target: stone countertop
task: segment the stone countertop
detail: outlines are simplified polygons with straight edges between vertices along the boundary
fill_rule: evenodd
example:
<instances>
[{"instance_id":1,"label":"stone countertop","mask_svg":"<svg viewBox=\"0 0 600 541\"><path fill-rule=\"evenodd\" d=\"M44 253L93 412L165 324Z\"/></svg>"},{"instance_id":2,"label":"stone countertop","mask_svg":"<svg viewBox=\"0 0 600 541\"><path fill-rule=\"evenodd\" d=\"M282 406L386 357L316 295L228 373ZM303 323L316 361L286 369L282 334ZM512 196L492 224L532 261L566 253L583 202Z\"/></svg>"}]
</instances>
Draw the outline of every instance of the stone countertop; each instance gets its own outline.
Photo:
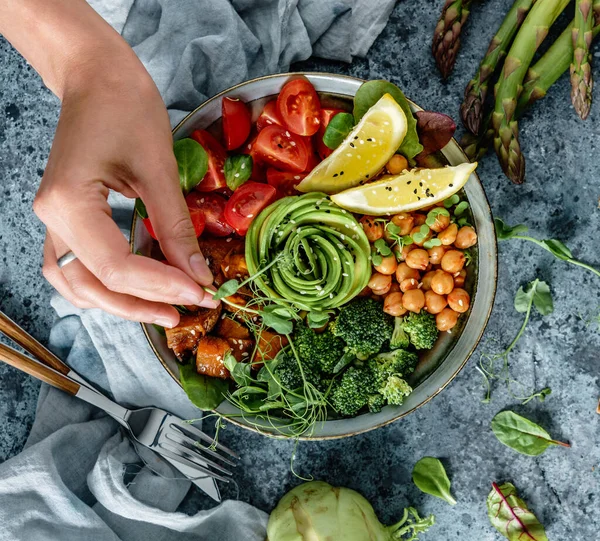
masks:
<instances>
[{"instance_id":1,"label":"stone countertop","mask_svg":"<svg viewBox=\"0 0 600 541\"><path fill-rule=\"evenodd\" d=\"M500 245L498 290L494 310L482 343L464 369L443 393L403 420L373 432L343 440L310 443L269 440L230 425L221 433L222 442L243 453L243 464L236 473L241 499L269 512L286 490L300 482L290 470L290 458L295 451L295 472L361 491L373 504L383 522L392 522L407 504L436 515L437 524L424 539L492 541L500 538L487 519L485 501L493 481L512 481L545 526L550 539L594 539L600 529L599 503L600 417L595 411L600 392L598 387L600 336L600 278L585 270L557 260L534 245L513 241ZM578 257L600 268L600 256L597 249L600 225L597 151L600 138L600 97L595 100L589 119L584 123L577 118L570 103L568 77L563 77L521 121L521 140L527 159L527 183L515 187L504 177L493 154L488 155L478 169L494 214L511 223L527 223L535 237L563 239ZM54 315L49 305L51 290L40 275L43 229L30 207L43 171L58 117L59 104L34 72L5 41L0 40L0 172L2 196L0 206L0 307L42 341L46 341ZM458 107L464 89L510 1L493 0L474 6L454 73L447 82L441 82L430 54L431 35L442 1L398 3L387 26L366 57L349 65L312 59L295 68L347 74L367 79L387 79L397 84L422 107L447 113L458 121ZM476 365L482 352L494 352L511 341L524 317L512 308L517 288L537 277L550 283L556 310L546 317L535 314L511 357L511 374L529 389L552 388L552 395L543 403L534 400L522 407L501 384L496 387L491 404L481 404L484 391ZM34 416L38 384L29 377L0 364L0 462L17 453L24 443ZM542 424L554 437L572 442L572 449L552 448L537 458L522 456L499 444L488 425L494 414L509 407ZM425 455L440 457L446 466L458 504L452 508L444 502L422 493L410 482L413 464ZM204 496L192 491L185 506L189 513L211 504ZM234 488L225 488L226 496L235 497Z\"/></svg>"}]
</instances>

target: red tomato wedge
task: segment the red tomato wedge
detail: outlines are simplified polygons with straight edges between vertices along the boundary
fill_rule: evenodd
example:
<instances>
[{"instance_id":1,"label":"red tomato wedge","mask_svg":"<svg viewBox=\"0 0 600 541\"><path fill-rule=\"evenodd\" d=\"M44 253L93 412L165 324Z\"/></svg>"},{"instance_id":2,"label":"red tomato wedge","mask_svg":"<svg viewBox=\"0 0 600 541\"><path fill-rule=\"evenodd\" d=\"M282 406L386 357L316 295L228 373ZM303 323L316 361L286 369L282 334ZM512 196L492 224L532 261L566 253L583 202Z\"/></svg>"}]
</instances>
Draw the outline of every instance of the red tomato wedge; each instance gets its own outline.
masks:
<instances>
[{"instance_id":1,"label":"red tomato wedge","mask_svg":"<svg viewBox=\"0 0 600 541\"><path fill-rule=\"evenodd\" d=\"M258 118L256 122L256 129L259 131L270 125L283 125L283 122L278 112L277 107L277 100L272 100L266 104L263 110Z\"/></svg>"},{"instance_id":2,"label":"red tomato wedge","mask_svg":"<svg viewBox=\"0 0 600 541\"><path fill-rule=\"evenodd\" d=\"M309 136L314 134L318 131L320 124L320 112L321 108L319 98L312 84L307 79L296 79L285 84L280 93L277 99L277 109L283 121L284 125L293 133L304 136Z\"/></svg>"},{"instance_id":3,"label":"red tomato wedge","mask_svg":"<svg viewBox=\"0 0 600 541\"><path fill-rule=\"evenodd\" d=\"M303 138L292 133L282 127L273 125L265 128L259 133L254 147L255 151L259 158L266 164L282 170L294 172L302 172L306 169L309 159L309 155L311 151Z\"/></svg>"},{"instance_id":4,"label":"red tomato wedge","mask_svg":"<svg viewBox=\"0 0 600 541\"><path fill-rule=\"evenodd\" d=\"M225 198L219 195L212 193L200 193L193 191L185 197L190 213L195 209L202 213L205 221L205 228L206 232L214 236L222 237L232 235L233 229L227 222L224 216L224 212L227 202Z\"/></svg>"},{"instance_id":5,"label":"red tomato wedge","mask_svg":"<svg viewBox=\"0 0 600 541\"><path fill-rule=\"evenodd\" d=\"M210 133L205 130L195 130L190 137L200 143L208 155L208 170L202 181L195 189L202 192L209 192L226 187L226 182L223 170L227 155L225 150L217 140Z\"/></svg>"},{"instance_id":6,"label":"red tomato wedge","mask_svg":"<svg viewBox=\"0 0 600 541\"><path fill-rule=\"evenodd\" d=\"M236 190L231 198L227 203L225 210L225 218L238 234L245 235L253 219L267 206L276 199L277 194L277 190L272 186L265 184L248 181Z\"/></svg>"},{"instance_id":7,"label":"red tomato wedge","mask_svg":"<svg viewBox=\"0 0 600 541\"><path fill-rule=\"evenodd\" d=\"M224 139L227 150L232 150L241 147L249 136L251 129L251 114L246 104L242 101L235 98L225 97L222 101L222 122Z\"/></svg>"},{"instance_id":8,"label":"red tomato wedge","mask_svg":"<svg viewBox=\"0 0 600 541\"><path fill-rule=\"evenodd\" d=\"M196 236L197 237L201 236L205 228L205 218L203 213L200 209L196 208L190 208L188 205L188 208ZM152 238L158 240L153 228L152 224L149 218L143 218L142 220Z\"/></svg>"},{"instance_id":9,"label":"red tomato wedge","mask_svg":"<svg viewBox=\"0 0 600 541\"><path fill-rule=\"evenodd\" d=\"M303 173L296 173L281 171L274 168L268 168L266 172L267 183L275 188L285 196L294 195L299 195L295 188L306 175Z\"/></svg>"},{"instance_id":10,"label":"red tomato wedge","mask_svg":"<svg viewBox=\"0 0 600 541\"><path fill-rule=\"evenodd\" d=\"M257 155L256 150L256 142L258 134L254 133L254 135L250 137L249 141L240 149L240 152L251 156L253 161L252 172L250 179L251 180L260 182L266 180L265 173L265 168L261 160L260 156Z\"/></svg>"},{"instance_id":11,"label":"red tomato wedge","mask_svg":"<svg viewBox=\"0 0 600 541\"><path fill-rule=\"evenodd\" d=\"M320 117L320 126L319 130L314 136L317 152L321 159L325 159L327 157L334 151L327 147L323 142L323 137L326 127L334 116L345 111L341 109L326 108L321 110Z\"/></svg>"}]
</instances>

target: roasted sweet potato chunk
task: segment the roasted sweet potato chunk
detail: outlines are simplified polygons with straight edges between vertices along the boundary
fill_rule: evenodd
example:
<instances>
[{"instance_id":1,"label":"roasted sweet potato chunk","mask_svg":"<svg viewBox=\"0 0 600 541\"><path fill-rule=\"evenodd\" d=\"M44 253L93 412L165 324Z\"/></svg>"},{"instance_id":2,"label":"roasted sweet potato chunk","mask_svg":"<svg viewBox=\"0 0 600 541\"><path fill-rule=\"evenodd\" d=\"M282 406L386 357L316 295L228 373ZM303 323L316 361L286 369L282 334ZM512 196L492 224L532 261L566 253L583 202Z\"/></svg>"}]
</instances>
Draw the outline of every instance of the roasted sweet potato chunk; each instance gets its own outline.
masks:
<instances>
[{"instance_id":1,"label":"roasted sweet potato chunk","mask_svg":"<svg viewBox=\"0 0 600 541\"><path fill-rule=\"evenodd\" d=\"M250 332L247 327L238 321L229 317L222 317L216 327L215 334L220 337L227 338L251 339Z\"/></svg>"},{"instance_id":2,"label":"roasted sweet potato chunk","mask_svg":"<svg viewBox=\"0 0 600 541\"><path fill-rule=\"evenodd\" d=\"M265 361L274 359L280 350L288 344L288 341L286 337L265 329L263 329L258 337L258 345L256 354L253 365L260 365Z\"/></svg>"},{"instance_id":3,"label":"roasted sweet potato chunk","mask_svg":"<svg viewBox=\"0 0 600 541\"><path fill-rule=\"evenodd\" d=\"M225 354L232 349L227 339L211 336L204 336L199 340L196 357L196 367L198 373L223 379L229 378L230 374L224 364Z\"/></svg>"},{"instance_id":4,"label":"roasted sweet potato chunk","mask_svg":"<svg viewBox=\"0 0 600 541\"><path fill-rule=\"evenodd\" d=\"M220 272L221 266L227 255L229 253L233 251L243 253L244 247L244 241L240 239L228 239L218 238L202 237L198 239L200 250L201 250L214 277Z\"/></svg>"},{"instance_id":5,"label":"roasted sweet potato chunk","mask_svg":"<svg viewBox=\"0 0 600 541\"><path fill-rule=\"evenodd\" d=\"M238 362L249 362L253 351L255 343L254 340L249 339L233 338L226 338L227 341L231 347L231 351L234 356Z\"/></svg>"},{"instance_id":6,"label":"roasted sweet potato chunk","mask_svg":"<svg viewBox=\"0 0 600 541\"><path fill-rule=\"evenodd\" d=\"M221 265L221 270L227 279L246 279L249 275L244 253L237 253L233 250L228 253Z\"/></svg>"},{"instance_id":7,"label":"roasted sweet potato chunk","mask_svg":"<svg viewBox=\"0 0 600 541\"><path fill-rule=\"evenodd\" d=\"M186 314L181 316L179 325L171 329L165 329L168 347L173 350L176 356L180 359L184 357L186 352L190 352L195 353L200 338L212 330L218 321L221 313L221 306L214 309L201 308L194 314Z\"/></svg>"}]
</instances>

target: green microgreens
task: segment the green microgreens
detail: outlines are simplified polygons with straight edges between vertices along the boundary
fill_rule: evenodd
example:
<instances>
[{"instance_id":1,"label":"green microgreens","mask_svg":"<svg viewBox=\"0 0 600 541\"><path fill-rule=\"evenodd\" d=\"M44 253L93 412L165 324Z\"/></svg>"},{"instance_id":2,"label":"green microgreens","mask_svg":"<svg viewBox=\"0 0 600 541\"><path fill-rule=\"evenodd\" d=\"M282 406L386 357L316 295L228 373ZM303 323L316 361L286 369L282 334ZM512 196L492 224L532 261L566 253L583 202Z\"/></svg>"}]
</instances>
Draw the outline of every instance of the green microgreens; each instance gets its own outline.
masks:
<instances>
[{"instance_id":1,"label":"green microgreens","mask_svg":"<svg viewBox=\"0 0 600 541\"><path fill-rule=\"evenodd\" d=\"M445 208L448 209L455 205L457 205L460 201L460 197L456 194L455 194L443 201L443 203Z\"/></svg>"},{"instance_id":2,"label":"green microgreens","mask_svg":"<svg viewBox=\"0 0 600 541\"><path fill-rule=\"evenodd\" d=\"M435 224L438 216L450 216L449 211L445 208L441 207L437 207L428 212L427 217L426 216L425 224L432 228Z\"/></svg>"},{"instance_id":3,"label":"green microgreens","mask_svg":"<svg viewBox=\"0 0 600 541\"><path fill-rule=\"evenodd\" d=\"M424 249L430 249L434 247L441 246L442 244L441 240L436 237L437 238L432 238L425 241L423 245Z\"/></svg>"},{"instance_id":4,"label":"green microgreens","mask_svg":"<svg viewBox=\"0 0 600 541\"><path fill-rule=\"evenodd\" d=\"M454 215L455 217L459 217L469 208L469 204L467 201L463 201L459 203L458 203L454 210Z\"/></svg>"},{"instance_id":5,"label":"green microgreens","mask_svg":"<svg viewBox=\"0 0 600 541\"><path fill-rule=\"evenodd\" d=\"M471 264L475 257L470 249L467 249L463 251L463 253L465 257L465 266L467 267Z\"/></svg>"},{"instance_id":6,"label":"green microgreens","mask_svg":"<svg viewBox=\"0 0 600 541\"><path fill-rule=\"evenodd\" d=\"M421 224L419 231L413 234L412 237L413 241L417 243L424 243L424 242L427 238L430 232L430 228L428 225L424 224L422 226Z\"/></svg>"},{"instance_id":7,"label":"green microgreens","mask_svg":"<svg viewBox=\"0 0 600 541\"><path fill-rule=\"evenodd\" d=\"M515 310L520 313L524 313L525 317L517 334L507 348L501 353L494 354L482 353L477 370L482 374L486 388L486 395L482 402L489 403L491 399L491 381L498 380L505 382L509 392L516 399L527 402L536 397L541 399L550 393L541 391L525 397L515 396L510 389L511 382L523 385L510 377L509 356L526 329L533 307L543 316L550 314L553 310L553 302L549 286L546 282L535 279L524 287L520 287L515 297L514 304ZM500 360L504 361L501 370L496 372L495 363Z\"/></svg>"},{"instance_id":8,"label":"green microgreens","mask_svg":"<svg viewBox=\"0 0 600 541\"><path fill-rule=\"evenodd\" d=\"M496 217L495 222L495 227L498 240L502 240L517 239L531 242L541 247L559 259L565 261L574 265L582 267L592 272L600 277L600 270L578 260L574 259L570 250L565 244L558 240L552 239L539 240L535 238L521 234L528 232L528 227L523 224L520 224L510 227L502 220Z\"/></svg>"}]
</instances>

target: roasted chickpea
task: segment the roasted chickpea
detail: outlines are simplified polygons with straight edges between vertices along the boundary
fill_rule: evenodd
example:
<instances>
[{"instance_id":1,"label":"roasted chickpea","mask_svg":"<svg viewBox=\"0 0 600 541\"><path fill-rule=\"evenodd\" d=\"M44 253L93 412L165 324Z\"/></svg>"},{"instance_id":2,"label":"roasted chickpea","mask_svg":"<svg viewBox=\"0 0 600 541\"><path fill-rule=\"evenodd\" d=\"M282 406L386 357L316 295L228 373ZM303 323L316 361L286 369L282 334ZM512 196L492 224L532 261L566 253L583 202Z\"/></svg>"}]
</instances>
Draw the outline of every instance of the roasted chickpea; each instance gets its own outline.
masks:
<instances>
[{"instance_id":1,"label":"roasted chickpea","mask_svg":"<svg viewBox=\"0 0 600 541\"><path fill-rule=\"evenodd\" d=\"M402 299L403 307L412 312L418 313L424 307L425 303L425 297L423 293L420 289L415 289L407 291L404 294Z\"/></svg>"},{"instance_id":2,"label":"roasted chickpea","mask_svg":"<svg viewBox=\"0 0 600 541\"><path fill-rule=\"evenodd\" d=\"M407 310L402 304L403 294L399 292L395 292L387 295L384 300L384 305L383 310L388 314L394 316L400 316L405 314Z\"/></svg>"},{"instance_id":3,"label":"roasted chickpea","mask_svg":"<svg viewBox=\"0 0 600 541\"><path fill-rule=\"evenodd\" d=\"M385 275L377 272L373 273L368 283L368 286L372 291L375 295L384 295L388 293L391 286L392 277L389 275Z\"/></svg>"},{"instance_id":4,"label":"roasted chickpea","mask_svg":"<svg viewBox=\"0 0 600 541\"><path fill-rule=\"evenodd\" d=\"M396 280L399 284L404 280L408 278L419 279L419 272L415 269L410 268L405 262L401 262L398 266L395 274Z\"/></svg>"},{"instance_id":5,"label":"roasted chickpea","mask_svg":"<svg viewBox=\"0 0 600 541\"><path fill-rule=\"evenodd\" d=\"M454 286L460 288L464 286L467 274L467 272L465 268L464 268L457 274L456 272L454 275Z\"/></svg>"},{"instance_id":6,"label":"roasted chickpea","mask_svg":"<svg viewBox=\"0 0 600 541\"><path fill-rule=\"evenodd\" d=\"M375 222L376 218L372 216L365 215L359 221L369 241L372 243L379 239L383 237L384 231L383 224L380 222Z\"/></svg>"},{"instance_id":7,"label":"roasted chickpea","mask_svg":"<svg viewBox=\"0 0 600 541\"><path fill-rule=\"evenodd\" d=\"M465 262L465 256L463 252L458 250L448 250L444 255L441 262L441 266L443 270L451 274L457 273L463 269Z\"/></svg>"},{"instance_id":8,"label":"roasted chickpea","mask_svg":"<svg viewBox=\"0 0 600 541\"><path fill-rule=\"evenodd\" d=\"M410 214L406 213L401 213L392 217L392 222L400 228L399 235L408 235L414 226L414 218Z\"/></svg>"},{"instance_id":9,"label":"roasted chickpea","mask_svg":"<svg viewBox=\"0 0 600 541\"><path fill-rule=\"evenodd\" d=\"M443 246L449 246L455 242L458 230L458 226L455 224L451 224L436 236L441 241Z\"/></svg>"},{"instance_id":10,"label":"roasted chickpea","mask_svg":"<svg viewBox=\"0 0 600 541\"><path fill-rule=\"evenodd\" d=\"M401 249L398 245L394 246L393 250L396 255L397 259L401 261L405 261L407 256L409 252L415 248L416 248L416 245L412 244L406 244L408 245L403 245Z\"/></svg>"},{"instance_id":11,"label":"roasted chickpea","mask_svg":"<svg viewBox=\"0 0 600 541\"><path fill-rule=\"evenodd\" d=\"M414 238L415 234L420 232L421 225L415 227L411 230L410 235L413 239L414 244L417 246L422 247L426 240L428 240L432 235L431 231L429 231L427 235L420 241L416 241Z\"/></svg>"},{"instance_id":12,"label":"roasted chickpea","mask_svg":"<svg viewBox=\"0 0 600 541\"><path fill-rule=\"evenodd\" d=\"M386 168L389 174L396 175L401 173L408 168L408 163L407 159L403 156L399 154L394 154L394 156L390 159L386 165Z\"/></svg>"},{"instance_id":13,"label":"roasted chickpea","mask_svg":"<svg viewBox=\"0 0 600 541\"><path fill-rule=\"evenodd\" d=\"M420 270L425 270L429 263L429 255L427 251L420 248L418 248L413 250L408 253L406 259L406 263L410 268Z\"/></svg>"},{"instance_id":14,"label":"roasted chickpea","mask_svg":"<svg viewBox=\"0 0 600 541\"><path fill-rule=\"evenodd\" d=\"M453 290L454 286L454 281L452 275L446 272L438 270L431 280L431 290L440 295L447 295Z\"/></svg>"},{"instance_id":15,"label":"roasted chickpea","mask_svg":"<svg viewBox=\"0 0 600 541\"><path fill-rule=\"evenodd\" d=\"M418 213L414 213L413 215L414 221L414 227L419 226L425 224L427 216L423 214Z\"/></svg>"},{"instance_id":16,"label":"roasted chickpea","mask_svg":"<svg viewBox=\"0 0 600 541\"><path fill-rule=\"evenodd\" d=\"M425 307L428 312L432 314L438 314L448 305L447 301L445 296L439 295L431 290L425 292Z\"/></svg>"},{"instance_id":17,"label":"roasted chickpea","mask_svg":"<svg viewBox=\"0 0 600 541\"><path fill-rule=\"evenodd\" d=\"M388 294L391 294L396 292L400 292L400 287L398 283L396 281L392 281Z\"/></svg>"},{"instance_id":18,"label":"roasted chickpea","mask_svg":"<svg viewBox=\"0 0 600 541\"><path fill-rule=\"evenodd\" d=\"M454 288L452 292L447 297L449 307L456 312L463 313L467 311L469 307L470 301L470 297L468 293L464 289L460 288Z\"/></svg>"},{"instance_id":19,"label":"roasted chickpea","mask_svg":"<svg viewBox=\"0 0 600 541\"><path fill-rule=\"evenodd\" d=\"M441 260L447 249L446 247L442 246L436 246L429 249L428 252L429 258L429 262L434 265L437 265L441 263Z\"/></svg>"},{"instance_id":20,"label":"roasted chickpea","mask_svg":"<svg viewBox=\"0 0 600 541\"><path fill-rule=\"evenodd\" d=\"M434 223L430 226L433 231L438 233L446 229L450 224L450 216L443 214L437 214Z\"/></svg>"},{"instance_id":21,"label":"roasted chickpea","mask_svg":"<svg viewBox=\"0 0 600 541\"><path fill-rule=\"evenodd\" d=\"M403 293L410 290L417 289L419 285L419 283L418 279L412 278L407 278L401 282L400 285L400 289Z\"/></svg>"},{"instance_id":22,"label":"roasted chickpea","mask_svg":"<svg viewBox=\"0 0 600 541\"><path fill-rule=\"evenodd\" d=\"M433 277L436 273L437 272L435 269L424 274L422 278L422 288L425 292L431 289L431 282Z\"/></svg>"},{"instance_id":23,"label":"roasted chickpea","mask_svg":"<svg viewBox=\"0 0 600 541\"><path fill-rule=\"evenodd\" d=\"M461 249L465 249L469 248L473 246L477 243L477 235L475 231L472 227L468 226L464 226L459 229L454 243L455 247Z\"/></svg>"},{"instance_id":24,"label":"roasted chickpea","mask_svg":"<svg viewBox=\"0 0 600 541\"><path fill-rule=\"evenodd\" d=\"M459 314L450 308L444 308L441 312L436 315L436 325L439 331L447 331L453 328L457 324Z\"/></svg>"},{"instance_id":25,"label":"roasted chickpea","mask_svg":"<svg viewBox=\"0 0 600 541\"><path fill-rule=\"evenodd\" d=\"M393 254L388 256L383 257L380 265L375 265L374 267L376 270L378 272L385 275L391 275L395 273L397 268L397 261L396 256Z\"/></svg>"}]
</instances>

